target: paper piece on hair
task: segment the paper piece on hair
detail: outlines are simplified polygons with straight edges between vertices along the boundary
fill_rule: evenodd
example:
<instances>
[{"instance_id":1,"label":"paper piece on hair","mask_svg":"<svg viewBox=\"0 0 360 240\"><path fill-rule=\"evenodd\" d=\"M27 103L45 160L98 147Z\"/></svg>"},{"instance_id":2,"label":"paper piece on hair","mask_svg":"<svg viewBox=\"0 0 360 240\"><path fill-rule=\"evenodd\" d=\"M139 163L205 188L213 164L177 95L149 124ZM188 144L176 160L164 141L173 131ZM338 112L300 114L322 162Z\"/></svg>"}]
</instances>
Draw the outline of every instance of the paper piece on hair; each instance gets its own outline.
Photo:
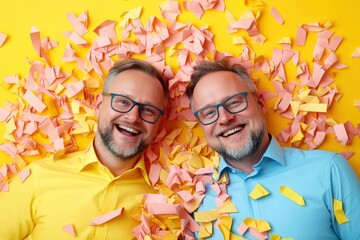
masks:
<instances>
[{"instance_id":1,"label":"paper piece on hair","mask_svg":"<svg viewBox=\"0 0 360 240\"><path fill-rule=\"evenodd\" d=\"M276 9L275 7L272 7L270 11L273 16L275 19L279 24L283 24L284 23L284 19L283 18Z\"/></svg>"},{"instance_id":2,"label":"paper piece on hair","mask_svg":"<svg viewBox=\"0 0 360 240\"><path fill-rule=\"evenodd\" d=\"M100 225L109 221L113 219L118 216L120 216L123 210L123 208L119 209L118 209L111 212L106 213L102 215L98 216L91 221L90 224L91 226L95 226Z\"/></svg>"},{"instance_id":3,"label":"paper piece on hair","mask_svg":"<svg viewBox=\"0 0 360 240\"><path fill-rule=\"evenodd\" d=\"M334 214L337 221L340 225L345 223L349 221L345 214L343 207L343 205L342 201L335 199L333 199L333 202Z\"/></svg>"},{"instance_id":4,"label":"paper piece on hair","mask_svg":"<svg viewBox=\"0 0 360 240\"><path fill-rule=\"evenodd\" d=\"M0 33L0 47L2 47L7 37L7 35L1 32Z\"/></svg>"},{"instance_id":5,"label":"paper piece on hair","mask_svg":"<svg viewBox=\"0 0 360 240\"><path fill-rule=\"evenodd\" d=\"M69 234L74 237L76 237L76 234L74 228L72 224L69 224L65 226L61 229L63 230Z\"/></svg>"},{"instance_id":6,"label":"paper piece on hair","mask_svg":"<svg viewBox=\"0 0 360 240\"><path fill-rule=\"evenodd\" d=\"M250 193L249 196L254 200L256 200L263 197L268 195L269 193L261 184L257 184L254 188Z\"/></svg>"},{"instance_id":7,"label":"paper piece on hair","mask_svg":"<svg viewBox=\"0 0 360 240\"><path fill-rule=\"evenodd\" d=\"M22 183L24 183L25 180L29 177L31 173L30 169L29 169L22 171L18 173L19 178Z\"/></svg>"},{"instance_id":8,"label":"paper piece on hair","mask_svg":"<svg viewBox=\"0 0 360 240\"><path fill-rule=\"evenodd\" d=\"M305 201L302 196L289 187L287 186L280 186L280 193L282 194L289 199L301 206L305 206Z\"/></svg>"}]
</instances>

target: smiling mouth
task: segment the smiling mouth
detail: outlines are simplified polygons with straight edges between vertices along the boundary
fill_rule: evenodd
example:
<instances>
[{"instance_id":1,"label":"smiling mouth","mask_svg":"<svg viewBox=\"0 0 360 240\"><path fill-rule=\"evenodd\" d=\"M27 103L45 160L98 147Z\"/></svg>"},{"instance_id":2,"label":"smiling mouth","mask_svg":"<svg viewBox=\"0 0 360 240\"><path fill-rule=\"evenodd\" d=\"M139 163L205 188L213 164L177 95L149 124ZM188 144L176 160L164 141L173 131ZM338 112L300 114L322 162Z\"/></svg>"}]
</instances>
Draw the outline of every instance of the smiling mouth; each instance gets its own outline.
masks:
<instances>
[{"instance_id":1,"label":"smiling mouth","mask_svg":"<svg viewBox=\"0 0 360 240\"><path fill-rule=\"evenodd\" d=\"M132 136L136 136L140 134L140 132L139 131L129 127L122 125L116 125L117 130L124 134L125 135Z\"/></svg>"},{"instance_id":2,"label":"smiling mouth","mask_svg":"<svg viewBox=\"0 0 360 240\"><path fill-rule=\"evenodd\" d=\"M239 132L243 129L245 125L241 125L237 127L229 130L221 134L222 137L227 137Z\"/></svg>"}]
</instances>

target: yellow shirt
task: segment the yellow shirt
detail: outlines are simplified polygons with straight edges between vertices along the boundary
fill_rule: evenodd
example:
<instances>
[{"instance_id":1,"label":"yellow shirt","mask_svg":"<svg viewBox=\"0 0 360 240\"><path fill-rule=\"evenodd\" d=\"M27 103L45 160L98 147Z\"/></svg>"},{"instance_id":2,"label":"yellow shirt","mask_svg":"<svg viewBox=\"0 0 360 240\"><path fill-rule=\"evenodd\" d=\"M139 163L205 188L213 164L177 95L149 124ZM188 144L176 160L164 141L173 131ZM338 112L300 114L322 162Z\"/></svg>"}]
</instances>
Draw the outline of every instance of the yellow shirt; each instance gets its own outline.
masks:
<instances>
[{"instance_id":1,"label":"yellow shirt","mask_svg":"<svg viewBox=\"0 0 360 240\"><path fill-rule=\"evenodd\" d=\"M143 156L132 169L115 178L109 170L98 161L92 145L86 152L72 154L56 160L48 159L36 161L28 166L32 174L22 183L17 175L9 182L9 192L0 192L0 240L6 240L33 239L38 240L47 239L75 239L67 232L62 228L72 223L77 239L134 239L131 230L139 223L132 218L141 213L141 208L134 196L145 193L156 193L151 186L146 172ZM121 208L125 208L120 215L109 221L97 226L91 226L90 222L99 216Z\"/></svg>"}]
</instances>

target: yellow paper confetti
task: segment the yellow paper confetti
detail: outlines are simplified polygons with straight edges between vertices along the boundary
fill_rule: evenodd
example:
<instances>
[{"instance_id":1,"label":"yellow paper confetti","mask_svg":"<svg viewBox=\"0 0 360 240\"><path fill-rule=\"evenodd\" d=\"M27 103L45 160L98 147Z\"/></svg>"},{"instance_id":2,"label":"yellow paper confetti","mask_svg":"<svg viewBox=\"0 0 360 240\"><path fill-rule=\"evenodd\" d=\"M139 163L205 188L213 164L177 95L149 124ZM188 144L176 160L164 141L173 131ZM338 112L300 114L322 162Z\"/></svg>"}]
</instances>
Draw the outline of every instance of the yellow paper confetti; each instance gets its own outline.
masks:
<instances>
[{"instance_id":1,"label":"yellow paper confetti","mask_svg":"<svg viewBox=\"0 0 360 240\"><path fill-rule=\"evenodd\" d=\"M254 200L255 200L268 195L269 193L261 184L257 184L250 194L248 195Z\"/></svg>"},{"instance_id":2,"label":"yellow paper confetti","mask_svg":"<svg viewBox=\"0 0 360 240\"><path fill-rule=\"evenodd\" d=\"M212 222L203 222L200 227L199 234L198 233L198 238L205 238L210 237L213 233L213 227Z\"/></svg>"},{"instance_id":3,"label":"yellow paper confetti","mask_svg":"<svg viewBox=\"0 0 360 240\"><path fill-rule=\"evenodd\" d=\"M305 206L305 202L302 196L300 195L289 187L287 186L280 186L280 190L281 194L282 194L286 197L298 204L298 205Z\"/></svg>"},{"instance_id":4,"label":"yellow paper confetti","mask_svg":"<svg viewBox=\"0 0 360 240\"><path fill-rule=\"evenodd\" d=\"M218 226L223 236L223 239L226 240L230 240L231 234L230 235L231 231L232 221L232 217L228 216L223 216L222 215L220 224Z\"/></svg>"},{"instance_id":5,"label":"yellow paper confetti","mask_svg":"<svg viewBox=\"0 0 360 240\"><path fill-rule=\"evenodd\" d=\"M265 232L271 230L271 228L268 222L263 220L260 220L251 218L247 218L243 220L243 221L246 226L251 227L259 231L260 232Z\"/></svg>"},{"instance_id":6,"label":"yellow paper confetti","mask_svg":"<svg viewBox=\"0 0 360 240\"><path fill-rule=\"evenodd\" d=\"M200 222L210 222L216 220L219 216L219 215L216 210L210 210L212 211L200 212L195 212L194 216L195 220L195 221Z\"/></svg>"},{"instance_id":7,"label":"yellow paper confetti","mask_svg":"<svg viewBox=\"0 0 360 240\"><path fill-rule=\"evenodd\" d=\"M345 214L344 209L343 211L342 201L335 199L333 199L333 203L334 213L336 219L338 223L338 224L342 224L347 222L349 221Z\"/></svg>"}]
</instances>

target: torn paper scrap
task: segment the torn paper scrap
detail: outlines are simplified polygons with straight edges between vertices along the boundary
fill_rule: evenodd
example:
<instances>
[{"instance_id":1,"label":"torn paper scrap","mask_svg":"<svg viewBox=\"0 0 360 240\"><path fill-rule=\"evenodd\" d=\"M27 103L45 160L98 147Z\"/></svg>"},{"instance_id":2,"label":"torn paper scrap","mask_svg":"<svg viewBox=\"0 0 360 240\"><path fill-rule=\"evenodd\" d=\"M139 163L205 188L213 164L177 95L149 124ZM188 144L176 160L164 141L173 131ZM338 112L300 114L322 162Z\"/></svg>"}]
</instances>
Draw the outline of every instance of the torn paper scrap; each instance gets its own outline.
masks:
<instances>
[{"instance_id":1,"label":"torn paper scrap","mask_svg":"<svg viewBox=\"0 0 360 240\"><path fill-rule=\"evenodd\" d=\"M71 224L64 226L62 229L69 234L75 237L76 236L74 228L72 224Z\"/></svg>"},{"instance_id":2,"label":"torn paper scrap","mask_svg":"<svg viewBox=\"0 0 360 240\"><path fill-rule=\"evenodd\" d=\"M298 205L305 206L305 202L302 196L300 195L292 189L290 187L286 186L280 186L280 190L281 194L282 194L286 197L298 204Z\"/></svg>"},{"instance_id":3,"label":"torn paper scrap","mask_svg":"<svg viewBox=\"0 0 360 240\"><path fill-rule=\"evenodd\" d=\"M345 223L349 221L345 214L344 209L343 211L343 206L342 201L335 199L333 199L333 203L334 213L336 219L339 224L341 224Z\"/></svg>"},{"instance_id":4,"label":"torn paper scrap","mask_svg":"<svg viewBox=\"0 0 360 240\"><path fill-rule=\"evenodd\" d=\"M29 177L31 173L30 169L29 169L22 171L18 173L19 178L22 183L24 183L25 180Z\"/></svg>"},{"instance_id":5,"label":"torn paper scrap","mask_svg":"<svg viewBox=\"0 0 360 240\"><path fill-rule=\"evenodd\" d=\"M360 58L360 47L357 47L352 54L352 58Z\"/></svg>"},{"instance_id":6,"label":"torn paper scrap","mask_svg":"<svg viewBox=\"0 0 360 240\"><path fill-rule=\"evenodd\" d=\"M93 219L90 223L91 226L95 226L100 225L107 222L120 215L122 214L123 208L122 208L111 212L109 212L105 214L99 216Z\"/></svg>"},{"instance_id":7,"label":"torn paper scrap","mask_svg":"<svg viewBox=\"0 0 360 240\"><path fill-rule=\"evenodd\" d=\"M283 18L276 9L277 8L273 7L271 9L271 13L275 19L279 24L283 24L284 23L284 19Z\"/></svg>"},{"instance_id":8,"label":"torn paper scrap","mask_svg":"<svg viewBox=\"0 0 360 240\"><path fill-rule=\"evenodd\" d=\"M255 200L268 195L269 193L261 184L257 184L254 188L249 195L253 200Z\"/></svg>"},{"instance_id":9,"label":"torn paper scrap","mask_svg":"<svg viewBox=\"0 0 360 240\"><path fill-rule=\"evenodd\" d=\"M0 33L0 46L1 48L4 43L7 37L7 35L1 32Z\"/></svg>"}]
</instances>

